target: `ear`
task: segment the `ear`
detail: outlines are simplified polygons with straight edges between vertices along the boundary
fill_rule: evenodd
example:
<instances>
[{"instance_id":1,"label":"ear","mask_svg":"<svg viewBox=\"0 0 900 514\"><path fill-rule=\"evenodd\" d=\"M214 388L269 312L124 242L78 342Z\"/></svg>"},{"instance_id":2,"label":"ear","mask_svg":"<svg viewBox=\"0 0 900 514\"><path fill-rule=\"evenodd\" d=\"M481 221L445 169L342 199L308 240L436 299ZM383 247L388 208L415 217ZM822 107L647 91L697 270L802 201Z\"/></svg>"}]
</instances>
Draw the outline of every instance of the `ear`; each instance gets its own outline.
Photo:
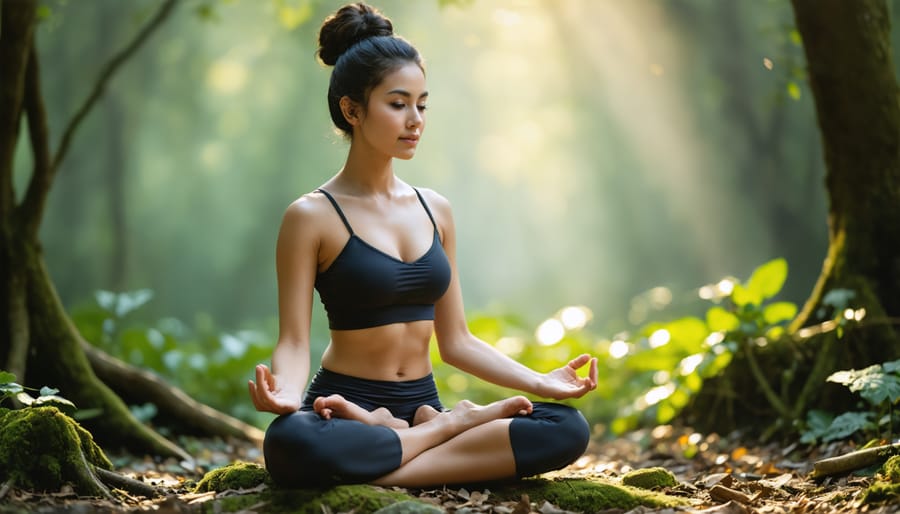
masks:
<instances>
[{"instance_id":1,"label":"ear","mask_svg":"<svg viewBox=\"0 0 900 514\"><path fill-rule=\"evenodd\" d=\"M347 96L343 96L340 100L339 103L343 116L351 126L356 126L360 123L362 112L361 106L356 102L352 100Z\"/></svg>"}]
</instances>

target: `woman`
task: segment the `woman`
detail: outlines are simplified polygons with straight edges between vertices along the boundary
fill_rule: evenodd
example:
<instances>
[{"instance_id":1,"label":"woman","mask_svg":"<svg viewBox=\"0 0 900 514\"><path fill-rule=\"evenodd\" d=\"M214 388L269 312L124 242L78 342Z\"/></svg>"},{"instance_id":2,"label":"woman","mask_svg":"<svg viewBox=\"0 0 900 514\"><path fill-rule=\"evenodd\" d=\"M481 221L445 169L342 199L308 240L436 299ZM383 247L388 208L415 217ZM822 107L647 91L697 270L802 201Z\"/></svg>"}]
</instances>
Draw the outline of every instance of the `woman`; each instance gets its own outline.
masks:
<instances>
[{"instance_id":1,"label":"woman","mask_svg":"<svg viewBox=\"0 0 900 514\"><path fill-rule=\"evenodd\" d=\"M427 92L421 56L407 41L393 35L391 21L362 3L347 5L325 20L319 34L319 58L333 68L327 99L332 120L351 143L345 166L320 188L294 201L285 212L278 239L276 257L281 331L272 358L272 370L260 364L248 388L256 409L279 414L267 430L264 448L266 465L276 483L288 487L357 482L413 487L522 477L564 467L584 453L590 429L580 412L561 404L533 403L519 395L481 407L464 400L447 412L441 406L431 373L429 342L434 333L443 361L494 384L554 399L579 397L596 388L597 362L588 355L579 356L563 367L543 375L521 365L472 335L467 328L455 258L455 231L449 201L431 190L413 188L393 174L392 159L412 159L424 129ZM302 396L310 369L309 330L314 287L319 293L329 320L332 337L310 386ZM575 371L589 363L588 377L579 377Z\"/></svg>"}]
</instances>

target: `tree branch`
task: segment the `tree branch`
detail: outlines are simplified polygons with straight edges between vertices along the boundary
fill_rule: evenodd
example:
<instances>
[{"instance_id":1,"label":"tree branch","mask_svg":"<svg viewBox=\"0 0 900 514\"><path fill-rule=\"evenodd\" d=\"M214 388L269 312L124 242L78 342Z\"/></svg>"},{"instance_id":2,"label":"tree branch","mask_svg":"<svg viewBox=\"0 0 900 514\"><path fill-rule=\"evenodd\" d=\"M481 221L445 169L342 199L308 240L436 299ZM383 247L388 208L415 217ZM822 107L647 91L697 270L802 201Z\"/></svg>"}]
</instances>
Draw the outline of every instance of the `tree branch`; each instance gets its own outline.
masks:
<instances>
[{"instance_id":1,"label":"tree branch","mask_svg":"<svg viewBox=\"0 0 900 514\"><path fill-rule=\"evenodd\" d=\"M177 0L167 0L150 20L138 33L131 42L110 60L103 68L91 92L65 128L59 148L51 161L45 111L41 94L39 70L36 53L33 48L29 59L28 74L26 82L26 105L35 164L34 171L24 199L20 208L26 236L36 236L41 222L47 197L53 181L62 161L66 156L76 130L99 99L114 74L140 47L170 14Z\"/></svg>"},{"instance_id":2,"label":"tree branch","mask_svg":"<svg viewBox=\"0 0 900 514\"><path fill-rule=\"evenodd\" d=\"M75 131L102 94L107 84L119 67L131 57L158 27L162 24L172 11L177 0L167 0L159 8L156 13L138 33L130 43L111 59L103 68L95 84L91 93L70 121L63 133L60 146L53 160L53 170L58 170L60 164L66 155Z\"/></svg>"},{"instance_id":3,"label":"tree branch","mask_svg":"<svg viewBox=\"0 0 900 514\"><path fill-rule=\"evenodd\" d=\"M768 382L764 374L760 368L752 349L753 341L746 341L744 345L745 355L746 355L750 370L763 392L769 403L778 413L781 417L787 419L791 413L772 388Z\"/></svg>"},{"instance_id":4,"label":"tree branch","mask_svg":"<svg viewBox=\"0 0 900 514\"><path fill-rule=\"evenodd\" d=\"M38 231L44 210L44 206L52 181L54 172L51 166L49 131L45 106L43 101L38 58L33 34L26 72L24 92L24 104L28 122L29 137L33 161L33 170L31 180L24 200L18 211L22 234L29 241L36 241Z\"/></svg>"}]
</instances>

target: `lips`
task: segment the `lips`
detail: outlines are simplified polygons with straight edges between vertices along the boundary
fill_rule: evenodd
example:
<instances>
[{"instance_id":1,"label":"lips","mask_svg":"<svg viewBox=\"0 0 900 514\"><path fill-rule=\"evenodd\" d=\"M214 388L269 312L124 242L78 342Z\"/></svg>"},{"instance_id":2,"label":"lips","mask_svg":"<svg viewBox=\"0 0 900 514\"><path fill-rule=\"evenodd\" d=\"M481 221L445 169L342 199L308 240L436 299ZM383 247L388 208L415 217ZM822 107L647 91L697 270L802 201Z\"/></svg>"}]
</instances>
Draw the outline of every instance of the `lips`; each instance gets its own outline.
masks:
<instances>
[{"instance_id":1,"label":"lips","mask_svg":"<svg viewBox=\"0 0 900 514\"><path fill-rule=\"evenodd\" d=\"M418 142L420 136L416 134L411 134L413 135L407 135L400 138L402 141L414 144Z\"/></svg>"}]
</instances>

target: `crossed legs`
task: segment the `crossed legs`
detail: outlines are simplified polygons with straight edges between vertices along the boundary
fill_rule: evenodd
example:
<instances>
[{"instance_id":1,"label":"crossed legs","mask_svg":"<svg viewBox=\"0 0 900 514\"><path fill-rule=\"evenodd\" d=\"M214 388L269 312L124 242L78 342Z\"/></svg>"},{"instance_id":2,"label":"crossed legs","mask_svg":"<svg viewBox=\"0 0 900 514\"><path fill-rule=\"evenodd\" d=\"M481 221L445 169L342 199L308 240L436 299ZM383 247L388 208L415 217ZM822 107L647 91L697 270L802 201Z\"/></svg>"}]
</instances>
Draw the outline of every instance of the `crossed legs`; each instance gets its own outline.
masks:
<instances>
[{"instance_id":1,"label":"crossed legs","mask_svg":"<svg viewBox=\"0 0 900 514\"><path fill-rule=\"evenodd\" d=\"M458 403L450 412L439 412L426 404L417 409L412 427L405 421L393 417L387 409L381 407L370 412L336 394L315 399L314 408L325 419L333 417L356 420L366 424L387 426L395 431L400 441L402 452L400 467L372 482L376 484L412 487L437 484L509 478L515 476L516 467L509 437L510 417L518 414L527 415L532 411L532 403L523 396L515 396L483 406L464 400Z\"/></svg>"}]
</instances>

